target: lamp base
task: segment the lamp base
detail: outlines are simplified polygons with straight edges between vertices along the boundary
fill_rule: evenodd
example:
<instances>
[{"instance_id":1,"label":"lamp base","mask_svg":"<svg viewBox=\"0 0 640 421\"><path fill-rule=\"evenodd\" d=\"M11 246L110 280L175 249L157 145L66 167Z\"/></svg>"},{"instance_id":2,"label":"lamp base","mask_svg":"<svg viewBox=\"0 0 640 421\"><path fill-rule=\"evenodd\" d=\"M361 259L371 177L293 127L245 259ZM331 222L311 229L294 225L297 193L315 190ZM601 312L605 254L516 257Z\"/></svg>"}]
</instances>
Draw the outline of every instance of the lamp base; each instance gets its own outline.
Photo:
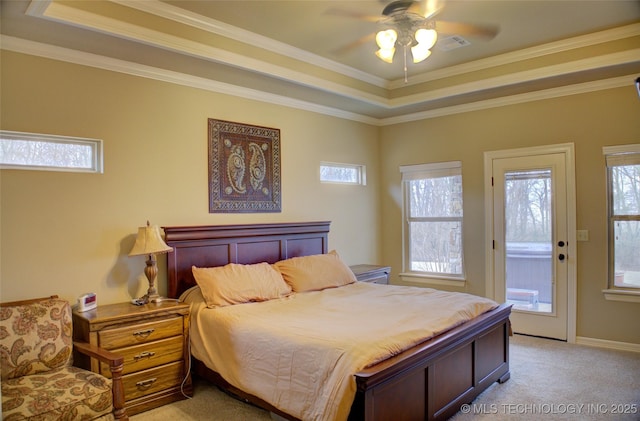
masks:
<instances>
[{"instance_id":1,"label":"lamp base","mask_svg":"<svg viewBox=\"0 0 640 421\"><path fill-rule=\"evenodd\" d=\"M171 298L163 297L157 294L153 295L146 294L141 297L136 299L132 299L131 302L134 305L143 305L151 303L158 304L164 302L179 302L179 300Z\"/></svg>"},{"instance_id":2,"label":"lamp base","mask_svg":"<svg viewBox=\"0 0 640 421\"><path fill-rule=\"evenodd\" d=\"M157 292L155 285L155 281L158 271L155 256L154 254L149 254L144 271L149 283L149 287L147 293L143 296L137 299L132 299L132 304L137 305L142 305L152 303L159 303L165 301L169 301L178 302L178 299L171 299L160 296Z\"/></svg>"},{"instance_id":3,"label":"lamp base","mask_svg":"<svg viewBox=\"0 0 640 421\"><path fill-rule=\"evenodd\" d=\"M137 299L133 299L132 302L133 303L137 305L141 305L150 303L162 298L157 294L152 294L148 293Z\"/></svg>"}]
</instances>

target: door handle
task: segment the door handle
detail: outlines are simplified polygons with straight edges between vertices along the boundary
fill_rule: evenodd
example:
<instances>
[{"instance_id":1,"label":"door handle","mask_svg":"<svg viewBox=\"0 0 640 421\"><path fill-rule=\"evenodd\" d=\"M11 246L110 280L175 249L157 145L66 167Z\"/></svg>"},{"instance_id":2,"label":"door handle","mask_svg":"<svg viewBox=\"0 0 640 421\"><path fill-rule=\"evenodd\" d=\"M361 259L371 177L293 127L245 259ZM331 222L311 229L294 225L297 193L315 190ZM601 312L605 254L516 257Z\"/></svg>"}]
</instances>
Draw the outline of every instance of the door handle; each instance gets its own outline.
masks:
<instances>
[{"instance_id":1,"label":"door handle","mask_svg":"<svg viewBox=\"0 0 640 421\"><path fill-rule=\"evenodd\" d=\"M558 255L558 259L561 261L564 261L565 257L565 255L561 253L561 254Z\"/></svg>"},{"instance_id":2,"label":"door handle","mask_svg":"<svg viewBox=\"0 0 640 421\"><path fill-rule=\"evenodd\" d=\"M559 241L558 243L558 247L563 247L565 246L565 242L563 241Z\"/></svg>"}]
</instances>

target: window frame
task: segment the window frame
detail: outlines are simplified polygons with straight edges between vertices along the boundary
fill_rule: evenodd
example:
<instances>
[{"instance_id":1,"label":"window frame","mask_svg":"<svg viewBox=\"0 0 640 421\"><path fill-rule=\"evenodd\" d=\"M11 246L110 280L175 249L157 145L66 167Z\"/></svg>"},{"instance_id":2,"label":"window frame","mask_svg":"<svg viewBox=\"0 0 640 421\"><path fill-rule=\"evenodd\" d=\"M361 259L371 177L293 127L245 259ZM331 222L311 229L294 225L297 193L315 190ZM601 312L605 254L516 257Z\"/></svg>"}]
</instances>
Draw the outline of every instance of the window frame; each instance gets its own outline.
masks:
<instances>
[{"instance_id":1,"label":"window frame","mask_svg":"<svg viewBox=\"0 0 640 421\"><path fill-rule=\"evenodd\" d=\"M607 288L603 290L606 300L640 302L640 287L621 286L615 285L615 243L614 239L615 231L615 223L618 221L636 221L640 222L640 214L624 215L615 215L612 184L612 168L616 166L634 164L640 164L640 144L629 144L631 145L613 146L607 146L603 147L603 154L605 158L606 183L607 217L607 244L608 248L607 261Z\"/></svg>"},{"instance_id":2,"label":"window frame","mask_svg":"<svg viewBox=\"0 0 640 421\"><path fill-rule=\"evenodd\" d=\"M352 164L332 162L321 161L319 168L319 178L321 183L334 184L355 185L359 185L366 186L366 166L362 164ZM346 169L356 169L358 176L358 180L354 182L346 181L327 180L322 177L322 167L330 167Z\"/></svg>"},{"instance_id":3,"label":"window frame","mask_svg":"<svg viewBox=\"0 0 640 421\"><path fill-rule=\"evenodd\" d=\"M103 141L99 139L86 138L44 134L0 130L0 142L9 142L13 140L31 142L38 142L50 144L67 144L87 146L91 148L91 167L72 167L61 164L59 166L51 165L41 165L29 163L25 164L6 163L0 162L0 170L9 169L69 172L92 173L102 174L104 170L103 161Z\"/></svg>"},{"instance_id":4,"label":"window frame","mask_svg":"<svg viewBox=\"0 0 640 421\"><path fill-rule=\"evenodd\" d=\"M411 180L433 178L455 175L459 175L462 189L462 161L449 161L445 162L399 166L402 177L401 185L402 189L402 226L403 248L402 255L403 269L400 275L403 280L422 283L463 287L466 281L466 271L464 253L464 211L461 205L461 216L433 217L411 217L409 184ZM450 221L460 223L460 254L461 274L456 274L440 272L417 271L412 269L411 260L411 222L445 222ZM464 192L460 192L463 206Z\"/></svg>"}]
</instances>

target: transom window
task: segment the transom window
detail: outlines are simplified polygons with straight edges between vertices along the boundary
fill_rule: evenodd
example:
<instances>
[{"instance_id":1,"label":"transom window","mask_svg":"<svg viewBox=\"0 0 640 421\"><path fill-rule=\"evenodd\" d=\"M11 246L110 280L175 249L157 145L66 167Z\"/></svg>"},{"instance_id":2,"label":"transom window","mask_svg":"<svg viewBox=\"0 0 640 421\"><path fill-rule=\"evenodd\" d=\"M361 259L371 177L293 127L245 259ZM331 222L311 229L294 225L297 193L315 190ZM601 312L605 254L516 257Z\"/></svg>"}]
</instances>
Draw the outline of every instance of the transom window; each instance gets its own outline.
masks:
<instances>
[{"instance_id":1,"label":"transom window","mask_svg":"<svg viewBox=\"0 0 640 421\"><path fill-rule=\"evenodd\" d=\"M403 190L404 222L404 272L433 277L442 278L464 279L463 250L462 246L463 218L463 202L461 161L440 163L401 166Z\"/></svg>"},{"instance_id":2,"label":"transom window","mask_svg":"<svg viewBox=\"0 0 640 421\"><path fill-rule=\"evenodd\" d=\"M366 174L364 165L352 164L321 162L320 167L320 181L328 183L357 184L355 185L366 185Z\"/></svg>"},{"instance_id":3,"label":"transom window","mask_svg":"<svg viewBox=\"0 0 640 421\"><path fill-rule=\"evenodd\" d=\"M102 148L102 140L93 139L6 131L5 131L0 131L0 169L22 169L103 173Z\"/></svg>"},{"instance_id":4,"label":"transom window","mask_svg":"<svg viewBox=\"0 0 640 421\"><path fill-rule=\"evenodd\" d=\"M605 147L604 152L606 159L608 191L608 212L609 226L608 230L609 244L609 288L633 289L640 290L640 144L615 147Z\"/></svg>"}]
</instances>

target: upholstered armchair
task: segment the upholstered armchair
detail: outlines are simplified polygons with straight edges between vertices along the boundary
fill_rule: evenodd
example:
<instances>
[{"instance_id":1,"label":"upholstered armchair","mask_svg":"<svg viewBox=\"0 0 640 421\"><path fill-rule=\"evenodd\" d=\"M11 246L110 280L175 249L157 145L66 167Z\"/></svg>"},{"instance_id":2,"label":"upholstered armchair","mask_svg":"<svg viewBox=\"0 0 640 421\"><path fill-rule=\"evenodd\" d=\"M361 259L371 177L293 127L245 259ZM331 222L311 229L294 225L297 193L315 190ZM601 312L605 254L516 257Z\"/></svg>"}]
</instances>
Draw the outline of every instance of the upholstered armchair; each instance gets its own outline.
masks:
<instances>
[{"instance_id":1,"label":"upholstered armchair","mask_svg":"<svg viewBox=\"0 0 640 421\"><path fill-rule=\"evenodd\" d=\"M86 343L73 341L72 315L69 302L53 297L0 304L0 346L2 413L4 421L31 419L38 420L128 420L124 405L124 392L122 384L123 357ZM112 379L72 365L74 351L97 359L108 364L112 374Z\"/></svg>"}]
</instances>

